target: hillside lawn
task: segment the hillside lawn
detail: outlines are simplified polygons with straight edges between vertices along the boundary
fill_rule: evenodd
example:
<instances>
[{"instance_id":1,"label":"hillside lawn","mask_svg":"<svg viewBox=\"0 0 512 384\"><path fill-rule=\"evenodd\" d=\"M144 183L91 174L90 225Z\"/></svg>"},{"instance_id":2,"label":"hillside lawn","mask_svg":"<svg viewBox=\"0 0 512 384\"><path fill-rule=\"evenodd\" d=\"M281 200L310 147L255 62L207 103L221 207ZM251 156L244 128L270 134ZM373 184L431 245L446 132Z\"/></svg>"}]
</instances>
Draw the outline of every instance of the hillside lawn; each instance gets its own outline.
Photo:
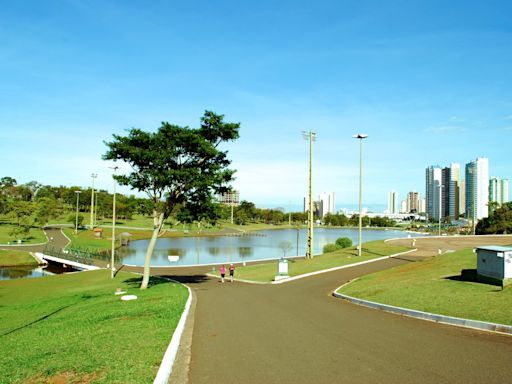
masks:
<instances>
[{"instance_id":1,"label":"hillside lawn","mask_svg":"<svg viewBox=\"0 0 512 384\"><path fill-rule=\"evenodd\" d=\"M12 229L16 227L16 225L12 223L6 222L0 222L0 244L16 244L16 238L9 234ZM33 244L46 243L47 239L44 233L40 228L36 227L31 227L28 235L26 239L21 243L26 244Z\"/></svg>"},{"instance_id":2,"label":"hillside lawn","mask_svg":"<svg viewBox=\"0 0 512 384\"><path fill-rule=\"evenodd\" d=\"M7 267L30 266L37 266L38 262L36 260L29 252L12 250L0 250L0 267Z\"/></svg>"},{"instance_id":3,"label":"hillside lawn","mask_svg":"<svg viewBox=\"0 0 512 384\"><path fill-rule=\"evenodd\" d=\"M51 383L63 382L84 383L145 383L152 382L183 310L188 296L188 290L180 284L161 279L152 278L150 288L143 291L138 290L141 278L137 275L120 271L112 281L108 270L93 271L51 276L41 278L0 281L0 332L2 339L0 346L0 365L2 369L0 383ZM113 294L118 288L138 296L137 300L121 301L119 296Z\"/></svg>"},{"instance_id":4,"label":"hillside lawn","mask_svg":"<svg viewBox=\"0 0 512 384\"><path fill-rule=\"evenodd\" d=\"M342 288L338 292L347 295L375 302L444 315L503 324L512 325L512 287L508 287L503 290L498 286L460 280L461 269L476 269L476 255L471 248L404 265L363 277Z\"/></svg>"},{"instance_id":5,"label":"hillside lawn","mask_svg":"<svg viewBox=\"0 0 512 384\"><path fill-rule=\"evenodd\" d=\"M364 243L361 257L357 256L357 251L356 247L352 247L316 256L312 259L299 258L301 259L290 260L288 264L289 276L295 276L327 269L356 263L411 250L410 248L401 246L396 246L386 243L382 239L370 242ZM262 264L258 264L236 267L235 278L260 282L270 282L274 279L278 271L278 260ZM213 274L220 276L217 271Z\"/></svg>"}]
</instances>

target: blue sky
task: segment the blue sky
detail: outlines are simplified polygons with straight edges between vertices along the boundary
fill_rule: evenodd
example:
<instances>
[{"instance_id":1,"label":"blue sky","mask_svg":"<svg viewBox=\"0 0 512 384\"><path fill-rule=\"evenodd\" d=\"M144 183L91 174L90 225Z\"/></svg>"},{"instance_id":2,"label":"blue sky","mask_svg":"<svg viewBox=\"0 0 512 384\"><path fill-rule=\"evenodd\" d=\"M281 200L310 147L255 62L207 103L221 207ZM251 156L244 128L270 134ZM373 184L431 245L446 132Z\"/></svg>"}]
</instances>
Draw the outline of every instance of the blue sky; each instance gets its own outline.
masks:
<instances>
[{"instance_id":1,"label":"blue sky","mask_svg":"<svg viewBox=\"0 0 512 384\"><path fill-rule=\"evenodd\" d=\"M368 204L386 203L388 190L397 190L402 199L409 190L424 192L424 169L431 164L447 165L452 162L464 164L481 155L489 158L491 175L512 179L510 149L512 127L512 4L508 1L263 1L255 2L227 1L133 1L29 0L3 2L0 18L0 175L15 177L21 183L36 180L44 184L89 186L91 172L98 173L97 186L112 190L109 164L100 159L106 148L102 142L133 127L154 131L162 121L197 127L204 109L224 114L227 121L241 122L241 138L227 147L238 175L234 186L240 190L241 198L256 202L260 206L299 205L307 191L308 147L300 132L311 129L319 136L314 145L314 192L335 191L339 207L357 202L359 147L351 135L360 132L370 135L364 143L364 201Z\"/></svg>"}]
</instances>

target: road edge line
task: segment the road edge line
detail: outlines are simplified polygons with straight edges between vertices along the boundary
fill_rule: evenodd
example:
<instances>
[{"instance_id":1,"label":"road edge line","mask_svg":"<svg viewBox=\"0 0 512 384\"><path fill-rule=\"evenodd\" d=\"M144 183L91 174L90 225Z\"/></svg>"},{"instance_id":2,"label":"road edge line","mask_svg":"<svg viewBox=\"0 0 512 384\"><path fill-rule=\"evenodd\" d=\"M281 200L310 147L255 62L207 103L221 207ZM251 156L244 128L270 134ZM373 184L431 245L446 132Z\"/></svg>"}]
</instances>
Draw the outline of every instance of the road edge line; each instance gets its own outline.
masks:
<instances>
[{"instance_id":1,"label":"road edge line","mask_svg":"<svg viewBox=\"0 0 512 384\"><path fill-rule=\"evenodd\" d=\"M353 267L370 263L384 260L395 257L400 256L411 253L417 251L416 247L415 249L410 250L391 255L359 262L331 268L300 275L291 277L289 278L270 282L270 284L281 284L316 275Z\"/></svg>"},{"instance_id":2,"label":"road edge line","mask_svg":"<svg viewBox=\"0 0 512 384\"><path fill-rule=\"evenodd\" d=\"M476 330L498 333L508 336L512 336L512 326L501 324L455 317L426 312L374 302L357 298L336 292L341 288L353 282L355 280L352 280L335 289L332 293L334 297L348 301L355 304L392 313L414 318L448 325L461 327Z\"/></svg>"}]
</instances>

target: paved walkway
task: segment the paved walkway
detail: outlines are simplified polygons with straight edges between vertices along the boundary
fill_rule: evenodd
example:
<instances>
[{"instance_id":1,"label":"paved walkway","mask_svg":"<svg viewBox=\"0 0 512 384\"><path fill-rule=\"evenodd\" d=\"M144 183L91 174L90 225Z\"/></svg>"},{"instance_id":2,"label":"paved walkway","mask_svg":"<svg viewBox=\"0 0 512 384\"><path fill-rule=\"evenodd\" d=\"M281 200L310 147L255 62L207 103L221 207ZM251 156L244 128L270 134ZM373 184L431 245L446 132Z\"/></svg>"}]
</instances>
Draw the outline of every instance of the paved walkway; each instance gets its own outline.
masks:
<instances>
[{"instance_id":1,"label":"paved walkway","mask_svg":"<svg viewBox=\"0 0 512 384\"><path fill-rule=\"evenodd\" d=\"M65 247L69 242L68 238L64 236L59 226L49 227L45 227L44 231L48 239L48 244L61 249ZM45 244L27 245L0 245L0 249L9 250L16 250L32 252L41 252L44 250L46 243Z\"/></svg>"},{"instance_id":2,"label":"paved walkway","mask_svg":"<svg viewBox=\"0 0 512 384\"><path fill-rule=\"evenodd\" d=\"M180 272L189 276L177 277L191 286L197 299L194 320L190 362L188 375L189 383L403 383L498 383L509 382L512 375L512 337L442 325L395 315L354 305L332 297L331 292L339 285L358 276L410 262L405 258L396 258L315 276L281 285L254 285L235 282L221 284L217 279L204 277L192 270ZM449 248L470 247L475 243L496 244L512 244L512 238L487 238L467 239L453 241L448 239ZM431 256L437 253L436 243L429 240L423 245L417 240L418 256ZM185 362L179 359L176 370L187 369ZM188 347L185 339L181 352Z\"/></svg>"}]
</instances>

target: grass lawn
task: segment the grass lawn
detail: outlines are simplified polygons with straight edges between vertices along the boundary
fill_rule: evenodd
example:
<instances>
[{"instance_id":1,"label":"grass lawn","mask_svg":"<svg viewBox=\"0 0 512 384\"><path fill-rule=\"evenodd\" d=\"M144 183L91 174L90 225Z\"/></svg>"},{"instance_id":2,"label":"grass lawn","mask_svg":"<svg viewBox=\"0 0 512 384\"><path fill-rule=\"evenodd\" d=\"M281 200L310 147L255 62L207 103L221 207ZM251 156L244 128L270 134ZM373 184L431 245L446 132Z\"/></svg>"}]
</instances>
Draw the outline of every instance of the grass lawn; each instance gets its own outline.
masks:
<instances>
[{"instance_id":1,"label":"grass lawn","mask_svg":"<svg viewBox=\"0 0 512 384\"><path fill-rule=\"evenodd\" d=\"M302 259L298 259L294 261L290 261L288 265L290 276L294 276L359 262L390 255L409 250L410 248L398 246L394 246L381 240L369 242L363 244L363 249L362 256L358 258L356 248L352 247L345 249L317 256L310 260ZM272 281L277 273L277 261L268 263L244 266L237 266L235 273L235 278L264 282Z\"/></svg>"},{"instance_id":2,"label":"grass lawn","mask_svg":"<svg viewBox=\"0 0 512 384\"><path fill-rule=\"evenodd\" d=\"M112 281L108 270L95 271L28 279L0 281L0 331L2 338L0 349L1 383L55 383L60 382L79 383L147 383L152 382L183 310L189 293L183 285L152 278L150 289L139 291L140 279L138 275L121 272ZM139 297L133 301L122 301L114 293L118 287Z\"/></svg>"},{"instance_id":3,"label":"grass lawn","mask_svg":"<svg viewBox=\"0 0 512 384\"><path fill-rule=\"evenodd\" d=\"M70 228L63 228L62 230L71 241L71 244L67 247L75 248L88 249L93 251L100 250L111 250L111 235L112 233L111 228L106 227L101 229L103 230L101 239L96 238L94 232L86 229L79 230L77 235L74 234L74 229ZM123 232L128 232L132 235L131 240L148 239L151 237L152 231L132 230L127 231L117 227L116 232L116 237Z\"/></svg>"},{"instance_id":4,"label":"grass lawn","mask_svg":"<svg viewBox=\"0 0 512 384\"><path fill-rule=\"evenodd\" d=\"M338 292L359 298L386 304L439 314L504 324L512 325L512 288L507 288L502 291L500 287L486 284L449 279L460 275L462 269L476 269L476 255L470 250L462 250L422 261L408 264L366 276L342 288Z\"/></svg>"},{"instance_id":5,"label":"grass lawn","mask_svg":"<svg viewBox=\"0 0 512 384\"><path fill-rule=\"evenodd\" d=\"M0 244L16 244L16 239L12 236L8 233L16 226L13 224L4 222L0 224ZM31 227L27 239L23 241L23 244L34 244L43 243L47 241L46 237L41 229L36 227Z\"/></svg>"},{"instance_id":6,"label":"grass lawn","mask_svg":"<svg viewBox=\"0 0 512 384\"><path fill-rule=\"evenodd\" d=\"M8 250L0 250L0 266L3 267L10 266L8 267L19 266L37 266L38 262L33 258L29 252L22 251Z\"/></svg>"}]
</instances>

